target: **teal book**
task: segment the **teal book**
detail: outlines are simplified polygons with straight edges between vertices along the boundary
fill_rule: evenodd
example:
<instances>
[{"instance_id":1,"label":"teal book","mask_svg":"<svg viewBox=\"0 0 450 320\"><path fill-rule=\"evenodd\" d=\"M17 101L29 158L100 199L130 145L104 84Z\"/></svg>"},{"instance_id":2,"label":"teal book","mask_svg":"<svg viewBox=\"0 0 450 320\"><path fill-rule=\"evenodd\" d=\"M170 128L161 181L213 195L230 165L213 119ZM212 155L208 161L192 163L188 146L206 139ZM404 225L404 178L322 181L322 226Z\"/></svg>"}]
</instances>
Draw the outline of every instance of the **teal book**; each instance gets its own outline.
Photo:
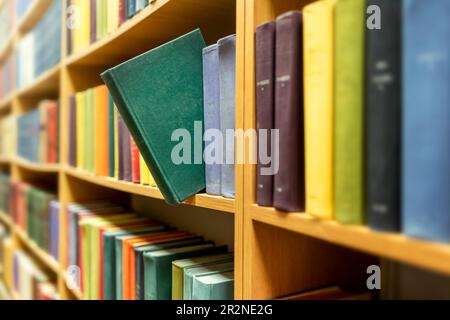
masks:
<instances>
[{"instance_id":1,"label":"teal book","mask_svg":"<svg viewBox=\"0 0 450 320\"><path fill-rule=\"evenodd\" d=\"M103 275L104 279L103 284L104 300L116 300L116 262L115 239L120 236L132 235L136 235L149 232L156 231L160 231L164 230L167 226L154 226L152 227L143 227L132 231L124 229L109 231L103 233L103 252L104 256L103 263Z\"/></svg>"},{"instance_id":2,"label":"teal book","mask_svg":"<svg viewBox=\"0 0 450 320\"><path fill-rule=\"evenodd\" d=\"M146 245L134 248L135 260L136 289L136 300L144 300L144 292L145 280L144 265L143 254L146 252L156 251L160 250L190 246L197 245L203 243L204 241L203 237L198 236L194 236L188 239L177 241L171 241L154 245Z\"/></svg>"},{"instance_id":3,"label":"teal book","mask_svg":"<svg viewBox=\"0 0 450 320\"><path fill-rule=\"evenodd\" d=\"M144 253L145 293L145 300L170 300L172 296L172 262L177 260L202 256L223 253L227 253L227 246L222 246L214 247L214 244L211 242L200 245L187 247Z\"/></svg>"},{"instance_id":4,"label":"teal book","mask_svg":"<svg viewBox=\"0 0 450 320\"><path fill-rule=\"evenodd\" d=\"M195 276L194 278L192 292L193 290L193 300L234 300L234 272L226 272L222 273L211 274L202 276Z\"/></svg>"},{"instance_id":5,"label":"teal book","mask_svg":"<svg viewBox=\"0 0 450 320\"><path fill-rule=\"evenodd\" d=\"M203 160L203 86L202 53L205 43L201 33L198 29L191 32L108 70L101 75L115 101L116 105L167 203L178 204L193 195L205 189L205 168Z\"/></svg>"},{"instance_id":6,"label":"teal book","mask_svg":"<svg viewBox=\"0 0 450 320\"><path fill-rule=\"evenodd\" d=\"M234 270L234 261L230 261L232 262L218 263L207 265L197 266L193 268L187 268L184 270L183 281L183 300L192 300L192 292L193 282L194 276L198 276L209 275L217 273L229 272Z\"/></svg>"}]
</instances>

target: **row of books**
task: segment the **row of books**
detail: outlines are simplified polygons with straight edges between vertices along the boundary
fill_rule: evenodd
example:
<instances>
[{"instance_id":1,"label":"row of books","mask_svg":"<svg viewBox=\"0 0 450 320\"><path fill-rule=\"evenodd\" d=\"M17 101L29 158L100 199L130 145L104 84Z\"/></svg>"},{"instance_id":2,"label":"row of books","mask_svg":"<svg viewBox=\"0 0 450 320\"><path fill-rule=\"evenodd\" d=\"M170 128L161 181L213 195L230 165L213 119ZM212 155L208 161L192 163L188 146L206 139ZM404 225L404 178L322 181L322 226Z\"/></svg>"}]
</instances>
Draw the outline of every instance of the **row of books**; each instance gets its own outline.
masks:
<instances>
[{"instance_id":1,"label":"row of books","mask_svg":"<svg viewBox=\"0 0 450 320\"><path fill-rule=\"evenodd\" d=\"M13 82L12 78L14 73L14 55L11 54L5 60L0 67L0 100L6 97L12 92L13 88Z\"/></svg>"},{"instance_id":2,"label":"row of books","mask_svg":"<svg viewBox=\"0 0 450 320\"><path fill-rule=\"evenodd\" d=\"M102 85L76 94L69 99L69 148L68 153L69 165L97 175L114 177L120 180L157 187L155 182L135 143L116 108L106 86Z\"/></svg>"},{"instance_id":3,"label":"row of books","mask_svg":"<svg viewBox=\"0 0 450 320\"><path fill-rule=\"evenodd\" d=\"M218 44L207 49L201 31L197 29L108 70L101 75L110 92L123 119L146 162L166 202L170 204L178 204L207 188L211 194L221 194L228 197L234 197L234 148L235 108L235 36L230 36L220 40ZM143 86L151 87L158 82L158 90L142 90ZM205 159L207 166L207 177L205 178ZM203 131L203 127L214 130Z\"/></svg>"},{"instance_id":4,"label":"row of books","mask_svg":"<svg viewBox=\"0 0 450 320\"><path fill-rule=\"evenodd\" d=\"M62 1L53 0L52 3L45 14L35 27L26 35L20 41L16 49L16 87L20 89L29 85L38 77L46 71L58 64L61 58L61 41Z\"/></svg>"},{"instance_id":5,"label":"row of books","mask_svg":"<svg viewBox=\"0 0 450 320\"><path fill-rule=\"evenodd\" d=\"M3 50L12 33L18 24L24 16L31 5L35 0L4 0L0 5L0 52Z\"/></svg>"},{"instance_id":6,"label":"row of books","mask_svg":"<svg viewBox=\"0 0 450 320\"><path fill-rule=\"evenodd\" d=\"M38 264L34 260L26 251L18 249L14 246L14 241L10 237L1 241L4 252L4 260L5 278L11 282L10 284L12 289L19 299L24 300L58 300L59 298L56 285L56 280L54 276Z\"/></svg>"},{"instance_id":7,"label":"row of books","mask_svg":"<svg viewBox=\"0 0 450 320\"><path fill-rule=\"evenodd\" d=\"M85 298L97 300L161 300L198 298L203 299L209 298L232 299L234 283L233 276L233 255L227 253L227 246L216 246L210 241L205 241L202 237L186 231L180 231L167 225L136 214L121 206L105 201L85 203L68 204L68 247L67 266L79 266L79 279L70 279L74 284L78 281ZM194 267L208 267L190 274L188 280L184 276L186 271ZM189 288L184 288L187 280Z\"/></svg>"},{"instance_id":8,"label":"row of books","mask_svg":"<svg viewBox=\"0 0 450 320\"><path fill-rule=\"evenodd\" d=\"M0 157L5 158L13 158L16 154L16 142L17 138L16 134L17 122L17 118L14 114L10 114L0 118Z\"/></svg>"},{"instance_id":9,"label":"row of books","mask_svg":"<svg viewBox=\"0 0 450 320\"><path fill-rule=\"evenodd\" d=\"M58 102L47 100L40 102L38 108L17 117L17 125L19 129L17 136L17 153L20 158L36 163L45 163L50 164L59 162L59 113Z\"/></svg>"},{"instance_id":10,"label":"row of books","mask_svg":"<svg viewBox=\"0 0 450 320\"><path fill-rule=\"evenodd\" d=\"M73 28L69 28L68 32L69 42L68 53L75 53L86 48L91 44L99 40L116 30L119 26L139 12L151 3L155 3L155 0L89 0L71 0L67 10L75 20Z\"/></svg>"},{"instance_id":11,"label":"row of books","mask_svg":"<svg viewBox=\"0 0 450 320\"><path fill-rule=\"evenodd\" d=\"M235 79L236 57L236 36L233 35L220 39L217 43L203 49L203 79L204 101L204 129L206 133L210 130L215 130L222 133L222 140L214 136L205 135L205 173L206 193L213 195L220 195L230 198L235 198L235 168L234 164L228 164L225 160L229 158L234 159L234 135L231 142L226 134L227 130L234 130L236 113L235 110ZM207 136L211 140L206 140ZM222 141L224 145L219 144Z\"/></svg>"},{"instance_id":12,"label":"row of books","mask_svg":"<svg viewBox=\"0 0 450 320\"><path fill-rule=\"evenodd\" d=\"M263 206L273 206L284 211L307 212L322 219L333 219L346 224L367 224L378 231L402 231L410 236L446 242L450 241L450 229L448 191L450 187L450 99L446 85L450 83L448 58L450 50L446 40L450 32L450 24L445 17L450 11L450 2L437 0L431 3L414 0L407 1L357 0L326 0L315 2L305 7L302 12L289 12L256 29L256 82L257 120L260 129L279 129L279 172L273 176L262 176L258 165L257 187L257 203ZM381 29L366 28L366 9L371 5L379 6L383 14ZM439 26L431 28L430 18L434 13Z\"/></svg>"},{"instance_id":13,"label":"row of books","mask_svg":"<svg viewBox=\"0 0 450 320\"><path fill-rule=\"evenodd\" d=\"M29 238L35 242L38 246L50 254L57 260L59 247L59 218L60 206L57 200L57 196L52 190L48 190L36 187L24 182L10 182L9 199L9 209L8 213L15 224L27 233ZM7 186L2 187L7 189Z\"/></svg>"}]
</instances>

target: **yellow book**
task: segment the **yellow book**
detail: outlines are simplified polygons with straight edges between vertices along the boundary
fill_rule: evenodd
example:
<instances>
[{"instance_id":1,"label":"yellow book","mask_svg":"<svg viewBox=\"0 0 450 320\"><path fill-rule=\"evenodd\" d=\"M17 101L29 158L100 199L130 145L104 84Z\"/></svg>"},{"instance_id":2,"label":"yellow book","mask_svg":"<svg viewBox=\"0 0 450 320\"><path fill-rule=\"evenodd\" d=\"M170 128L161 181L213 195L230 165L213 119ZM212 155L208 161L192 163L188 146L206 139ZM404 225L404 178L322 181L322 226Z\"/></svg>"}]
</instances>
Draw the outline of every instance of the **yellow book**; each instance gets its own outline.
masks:
<instances>
[{"instance_id":1,"label":"yellow book","mask_svg":"<svg viewBox=\"0 0 450 320\"><path fill-rule=\"evenodd\" d=\"M3 269L4 278L6 283L9 288L14 288L13 269L13 258L14 244L13 239L10 237L4 240L0 245L4 246L3 247L3 265L4 271Z\"/></svg>"},{"instance_id":2,"label":"yellow book","mask_svg":"<svg viewBox=\"0 0 450 320\"><path fill-rule=\"evenodd\" d=\"M310 214L325 219L333 219L333 122L334 100L334 50L333 21L335 0L325 0L311 3L303 9L304 29L304 56L305 136L306 170L306 211Z\"/></svg>"},{"instance_id":3,"label":"yellow book","mask_svg":"<svg viewBox=\"0 0 450 320\"><path fill-rule=\"evenodd\" d=\"M71 14L71 18L75 19L71 30L72 36L71 40L72 42L72 49L73 53L80 51L81 47L81 24L82 26L81 10L77 9L76 9L76 11L69 13ZM72 6L70 7L75 8L80 8L80 4L82 0L72 0L71 2Z\"/></svg>"},{"instance_id":4,"label":"yellow book","mask_svg":"<svg viewBox=\"0 0 450 320\"><path fill-rule=\"evenodd\" d=\"M81 169L85 168L84 158L84 148L85 126L85 101L84 92L80 92L76 94L76 106L77 104L76 111L76 135L77 140L76 144L77 152L77 167Z\"/></svg>"},{"instance_id":5,"label":"yellow book","mask_svg":"<svg viewBox=\"0 0 450 320\"><path fill-rule=\"evenodd\" d=\"M89 47L90 43L90 37L91 39L90 32L90 1L85 0L81 0L78 4L79 4L80 16L80 38L79 36L80 45L79 50L85 49L85 48Z\"/></svg>"},{"instance_id":6,"label":"yellow book","mask_svg":"<svg viewBox=\"0 0 450 320\"><path fill-rule=\"evenodd\" d=\"M107 30L109 34L113 32L118 28L119 24L119 0L109 0L108 3L107 7L108 13L107 11L108 21L108 26Z\"/></svg>"},{"instance_id":7,"label":"yellow book","mask_svg":"<svg viewBox=\"0 0 450 320\"><path fill-rule=\"evenodd\" d=\"M118 133L118 125L117 127L118 121L118 114L117 107L114 107L114 176L117 180L119 176L118 170L119 168L119 154Z\"/></svg>"},{"instance_id":8,"label":"yellow book","mask_svg":"<svg viewBox=\"0 0 450 320\"><path fill-rule=\"evenodd\" d=\"M141 184L145 185L149 185L150 183L150 172L141 154L140 155L140 174Z\"/></svg>"}]
</instances>

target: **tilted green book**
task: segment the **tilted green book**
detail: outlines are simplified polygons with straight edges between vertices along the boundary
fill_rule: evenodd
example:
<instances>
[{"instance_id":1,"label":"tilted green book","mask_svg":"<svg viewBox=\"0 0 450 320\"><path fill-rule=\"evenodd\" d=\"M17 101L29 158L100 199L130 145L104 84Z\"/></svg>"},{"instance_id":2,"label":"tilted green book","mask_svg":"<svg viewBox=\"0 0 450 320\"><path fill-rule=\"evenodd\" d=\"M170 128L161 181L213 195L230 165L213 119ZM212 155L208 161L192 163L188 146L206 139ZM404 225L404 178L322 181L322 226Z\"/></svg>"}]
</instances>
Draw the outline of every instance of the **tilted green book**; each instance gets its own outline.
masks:
<instances>
[{"instance_id":1,"label":"tilted green book","mask_svg":"<svg viewBox=\"0 0 450 320\"><path fill-rule=\"evenodd\" d=\"M364 116L364 87L365 83L364 72L364 41L366 24L365 19L365 0L338 0L335 9L335 148L335 169L335 219L341 223L350 224L363 224L365 220L364 209L364 126L363 122Z\"/></svg>"},{"instance_id":2,"label":"tilted green book","mask_svg":"<svg viewBox=\"0 0 450 320\"><path fill-rule=\"evenodd\" d=\"M218 273L206 275L198 276L194 276L193 287L192 292L193 300L234 300L234 272L225 272L223 273Z\"/></svg>"},{"instance_id":3,"label":"tilted green book","mask_svg":"<svg viewBox=\"0 0 450 320\"><path fill-rule=\"evenodd\" d=\"M183 293L183 300L192 300L192 291L194 276L207 275L232 271L234 270L234 262L227 262L225 263L213 264L209 265L185 269L183 277L184 278Z\"/></svg>"},{"instance_id":4,"label":"tilted green book","mask_svg":"<svg viewBox=\"0 0 450 320\"><path fill-rule=\"evenodd\" d=\"M172 300L183 300L184 284L184 275L186 270L200 266L205 266L225 262L229 262L233 260L233 253L228 253L226 254L212 255L173 261L172 266Z\"/></svg>"},{"instance_id":5,"label":"tilted green book","mask_svg":"<svg viewBox=\"0 0 450 320\"><path fill-rule=\"evenodd\" d=\"M205 188L205 171L202 152L203 144L202 137L197 137L194 133L194 125L203 127L203 91L202 50L206 45L199 29L189 33L108 70L101 75L115 101L116 105L167 203L172 204L178 204ZM190 149L178 150L183 145ZM190 133L190 137L186 137L186 133Z\"/></svg>"},{"instance_id":6,"label":"tilted green book","mask_svg":"<svg viewBox=\"0 0 450 320\"><path fill-rule=\"evenodd\" d=\"M170 300L172 296L172 273L171 266L173 261L183 259L207 255L223 253L227 253L227 246L214 247L214 244L211 242L200 245L152 252L144 253L144 261L145 283L144 287L145 295L145 300Z\"/></svg>"}]
</instances>

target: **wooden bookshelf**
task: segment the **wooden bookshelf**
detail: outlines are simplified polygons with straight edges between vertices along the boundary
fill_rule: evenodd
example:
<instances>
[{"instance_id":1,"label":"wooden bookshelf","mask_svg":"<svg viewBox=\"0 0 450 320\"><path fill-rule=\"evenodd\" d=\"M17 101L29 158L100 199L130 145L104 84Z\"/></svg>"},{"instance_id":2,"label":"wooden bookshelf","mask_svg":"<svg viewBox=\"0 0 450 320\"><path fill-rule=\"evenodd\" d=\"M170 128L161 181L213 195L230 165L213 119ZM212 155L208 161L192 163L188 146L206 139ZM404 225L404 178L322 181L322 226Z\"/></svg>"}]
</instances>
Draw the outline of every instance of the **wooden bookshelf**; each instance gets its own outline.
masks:
<instances>
[{"instance_id":1,"label":"wooden bookshelf","mask_svg":"<svg viewBox=\"0 0 450 320\"><path fill-rule=\"evenodd\" d=\"M237 35L236 98L236 127L242 129L256 128L255 113L255 59L254 32L257 25L276 18L280 14L293 9L300 9L312 0L157 0L115 31L80 52L68 56L66 29L62 35L62 58L59 64L46 72L25 88L13 91L9 96L0 100L0 117L8 113L19 114L33 107L41 99L59 97L61 130L60 151L61 164L55 165L34 164L20 159L0 159L0 165L9 167L13 180L20 180L26 170L26 177L56 179L58 186L58 197L62 206L79 199L91 199L100 189L105 194L118 192L123 194L136 195L163 201L160 191L156 188L120 181L107 177L101 177L67 166L68 144L68 97L76 92L101 84L99 73L113 66L196 28L200 26L208 44L235 31ZM398 234L378 233L365 227L342 225L332 221L317 220L305 213L285 213L255 205L255 166L250 164L236 165L236 200L199 194L185 201L184 205L229 213L234 218L235 285L235 299L269 299L314 284L307 276L320 283L320 277L326 278L338 261L332 259L334 251L344 250L341 261L353 261L352 253L364 252L376 257L385 257L450 276L450 245L433 243L409 238ZM64 261L56 261L31 241L23 231L14 225L7 215L0 213L0 221L10 227L19 245L32 253L34 257L56 274L59 293L63 299L82 299L81 291L67 288ZM43 9L49 6L49 0L36 0L11 37L9 52L13 49L20 37L33 28L42 16ZM60 239L66 236L64 209L61 214ZM60 247L60 257L66 253L65 242ZM0 57L1 62L6 52L1 52ZM61 18L65 26L64 13Z\"/></svg>"}]
</instances>

